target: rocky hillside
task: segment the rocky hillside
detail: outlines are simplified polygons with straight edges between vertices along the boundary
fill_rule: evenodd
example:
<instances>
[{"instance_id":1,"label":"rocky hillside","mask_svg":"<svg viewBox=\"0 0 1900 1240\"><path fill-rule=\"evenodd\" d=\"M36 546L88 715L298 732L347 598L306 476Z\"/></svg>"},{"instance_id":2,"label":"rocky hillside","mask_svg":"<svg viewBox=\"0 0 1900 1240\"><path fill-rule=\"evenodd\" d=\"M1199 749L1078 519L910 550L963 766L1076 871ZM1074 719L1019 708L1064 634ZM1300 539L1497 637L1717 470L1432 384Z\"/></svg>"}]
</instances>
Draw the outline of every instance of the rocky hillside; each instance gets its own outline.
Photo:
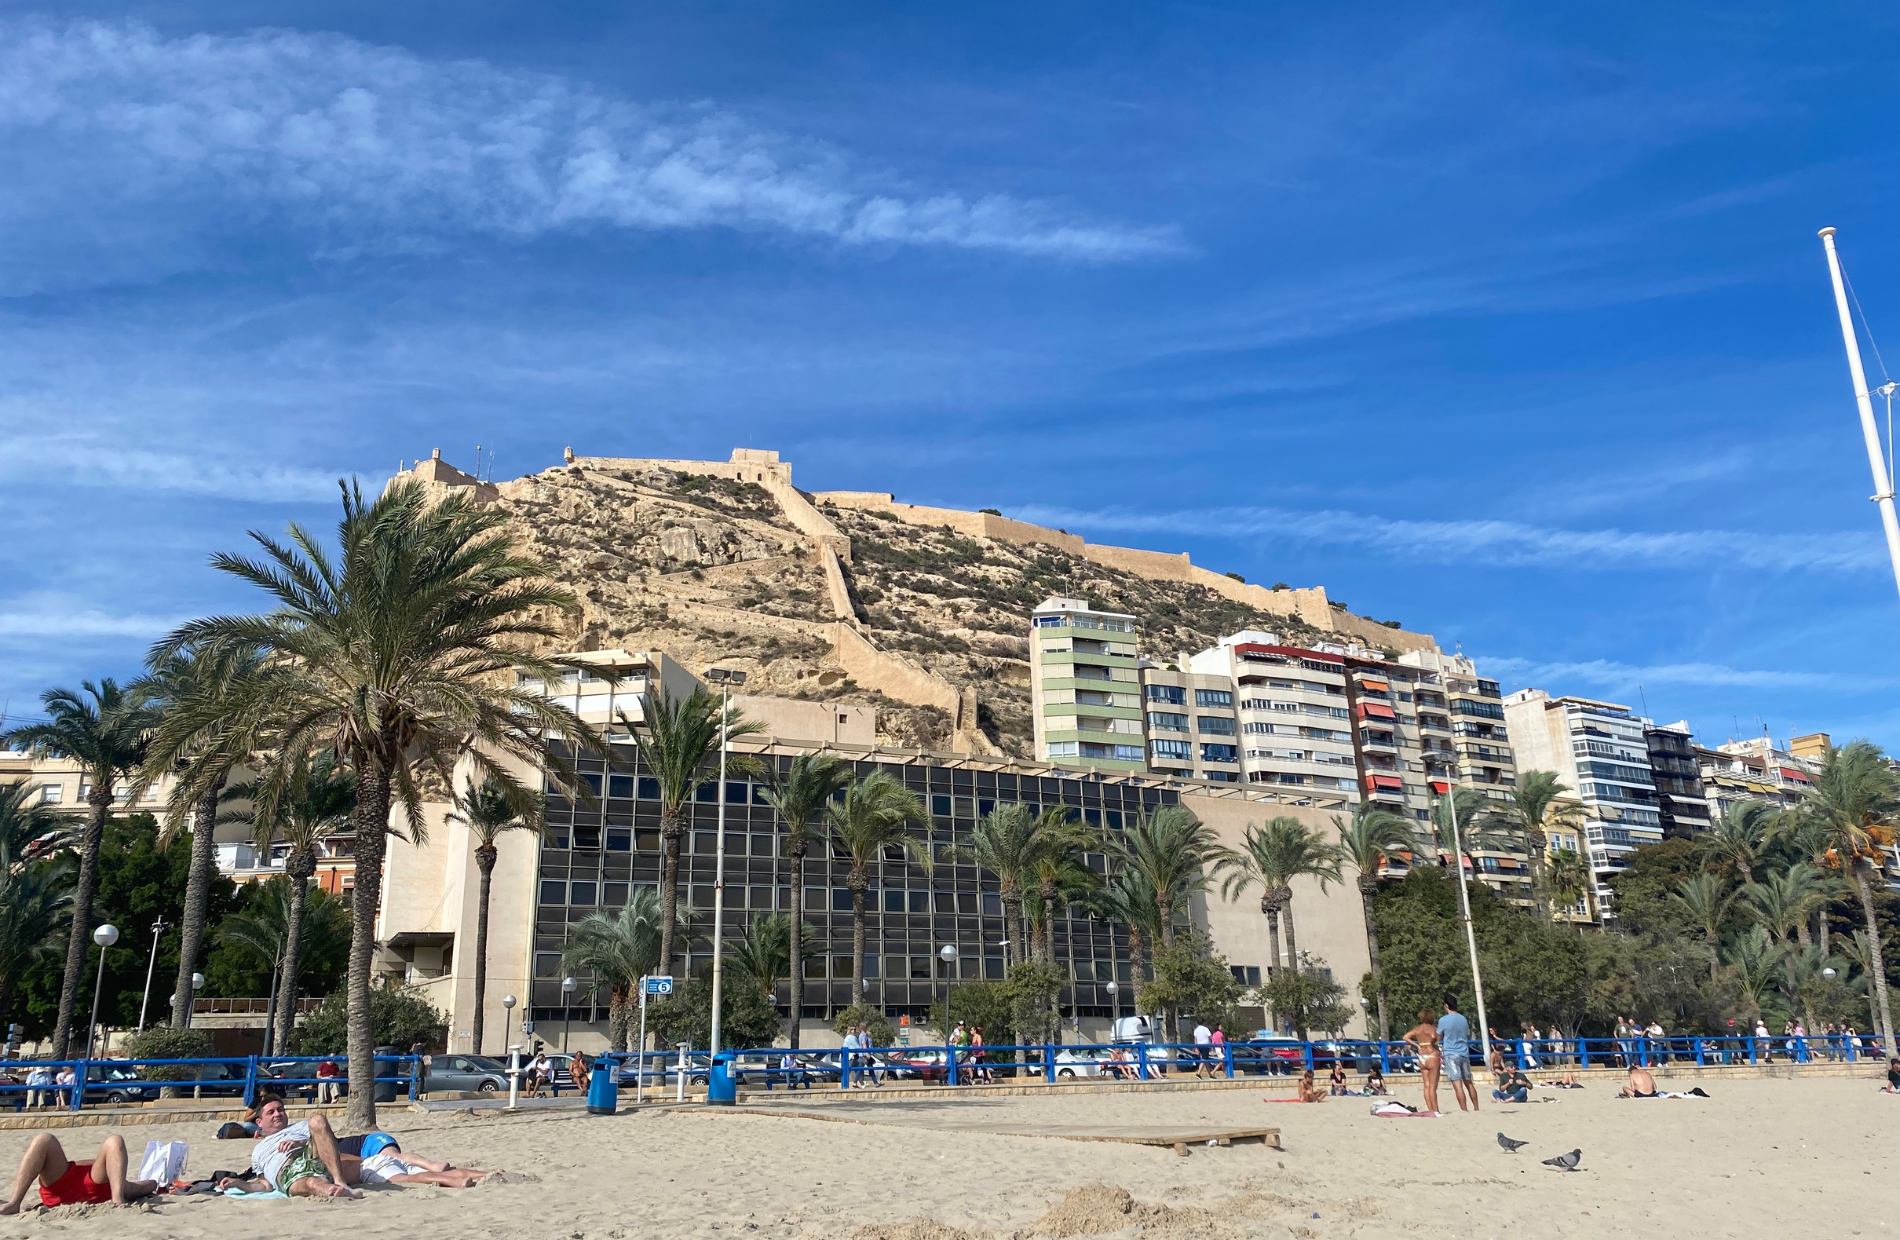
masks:
<instances>
[{"instance_id":1,"label":"rocky hillside","mask_svg":"<svg viewBox=\"0 0 1900 1240\"><path fill-rule=\"evenodd\" d=\"M949 711L867 692L846 673L832 642L834 610L819 552L788 520L772 494L759 484L659 467L611 470L571 464L500 485L499 501L520 536L584 602L570 622L568 649L659 650L696 669L715 664L746 669L759 693L856 702L878 707L881 742L906 747L945 748L955 727ZM1221 634L1245 627L1270 629L1297 643L1328 636L1286 616L1259 613L1196 585L1151 580L1043 545L1019 545L904 523L876 510L820 508L852 546L844 573L856 628L878 649L922 667L956 689L976 692L976 725L1001 753L1030 757L1027 621L1030 608L1051 595L1070 596L1140 617L1142 652L1159 661L1208 646Z\"/></svg>"}]
</instances>

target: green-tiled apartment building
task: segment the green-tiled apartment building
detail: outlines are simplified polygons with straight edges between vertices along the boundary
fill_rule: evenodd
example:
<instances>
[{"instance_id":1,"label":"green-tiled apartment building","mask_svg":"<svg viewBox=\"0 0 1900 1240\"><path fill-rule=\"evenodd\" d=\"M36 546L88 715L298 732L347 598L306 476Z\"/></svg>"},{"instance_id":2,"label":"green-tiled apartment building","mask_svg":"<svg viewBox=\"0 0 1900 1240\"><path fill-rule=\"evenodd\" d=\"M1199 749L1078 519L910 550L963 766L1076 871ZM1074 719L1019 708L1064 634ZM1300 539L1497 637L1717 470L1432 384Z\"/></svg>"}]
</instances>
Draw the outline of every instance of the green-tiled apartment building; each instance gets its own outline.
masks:
<instances>
[{"instance_id":1,"label":"green-tiled apartment building","mask_svg":"<svg viewBox=\"0 0 1900 1240\"><path fill-rule=\"evenodd\" d=\"M1095 611L1082 599L1049 598L1032 613L1030 640L1031 686L1036 758L1054 765L1117 772L1147 770L1135 619L1132 615Z\"/></svg>"}]
</instances>

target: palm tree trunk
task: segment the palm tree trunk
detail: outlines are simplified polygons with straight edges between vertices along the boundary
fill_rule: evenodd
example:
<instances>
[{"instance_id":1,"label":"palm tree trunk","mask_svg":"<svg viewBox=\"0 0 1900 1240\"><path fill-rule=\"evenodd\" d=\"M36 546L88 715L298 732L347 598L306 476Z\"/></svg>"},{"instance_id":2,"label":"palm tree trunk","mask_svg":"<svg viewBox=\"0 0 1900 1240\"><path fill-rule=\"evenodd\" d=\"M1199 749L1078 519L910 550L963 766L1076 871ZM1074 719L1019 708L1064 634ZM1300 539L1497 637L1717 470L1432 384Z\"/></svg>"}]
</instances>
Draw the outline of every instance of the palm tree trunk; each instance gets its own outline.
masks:
<instances>
[{"instance_id":1,"label":"palm tree trunk","mask_svg":"<svg viewBox=\"0 0 1900 1240\"><path fill-rule=\"evenodd\" d=\"M1280 968L1282 961L1278 909L1271 901L1263 899L1261 903L1262 911L1267 920L1270 949L1270 957L1268 967L1269 979Z\"/></svg>"},{"instance_id":2,"label":"palm tree trunk","mask_svg":"<svg viewBox=\"0 0 1900 1240\"><path fill-rule=\"evenodd\" d=\"M1144 938L1141 928L1131 922L1127 927L1127 932L1131 970L1131 979L1130 984L1134 1014L1140 1015L1146 958Z\"/></svg>"},{"instance_id":3,"label":"palm tree trunk","mask_svg":"<svg viewBox=\"0 0 1900 1240\"><path fill-rule=\"evenodd\" d=\"M53 1043L53 1059L65 1059L69 1055L78 991L83 978L91 932L92 906L97 880L97 863L112 796L112 772L108 771L102 780L95 777L86 823L79 850L79 862L71 908L72 918Z\"/></svg>"},{"instance_id":4,"label":"palm tree trunk","mask_svg":"<svg viewBox=\"0 0 1900 1240\"><path fill-rule=\"evenodd\" d=\"M630 1001L631 996L627 988L613 985L610 989L609 1026L612 1050L625 1052L628 1048L633 1005Z\"/></svg>"},{"instance_id":5,"label":"palm tree trunk","mask_svg":"<svg viewBox=\"0 0 1900 1240\"><path fill-rule=\"evenodd\" d=\"M1804 950L1812 945L1809 927L1805 918L1795 922L1794 928L1798 941Z\"/></svg>"},{"instance_id":6,"label":"palm tree trunk","mask_svg":"<svg viewBox=\"0 0 1900 1240\"><path fill-rule=\"evenodd\" d=\"M1173 902L1171 893L1156 892L1156 906L1160 924L1161 945L1170 945L1174 941Z\"/></svg>"},{"instance_id":7,"label":"palm tree trunk","mask_svg":"<svg viewBox=\"0 0 1900 1240\"><path fill-rule=\"evenodd\" d=\"M803 835L793 834L790 846L790 874L789 979L790 1019L789 1046L793 1049L800 1048L800 1031L804 990L803 981L803 872L806 850Z\"/></svg>"},{"instance_id":8,"label":"palm tree trunk","mask_svg":"<svg viewBox=\"0 0 1900 1240\"><path fill-rule=\"evenodd\" d=\"M1719 948L1720 942L1718 933L1713 932L1705 932L1705 941L1709 957L1711 982L1716 981L1719 975L1720 961Z\"/></svg>"},{"instance_id":9,"label":"palm tree trunk","mask_svg":"<svg viewBox=\"0 0 1900 1240\"><path fill-rule=\"evenodd\" d=\"M851 891L853 924L853 966L851 1006L855 1006L862 1001L865 992L863 986L866 933L866 917L865 898L868 881L863 870L855 867L847 874L847 885Z\"/></svg>"},{"instance_id":10,"label":"palm tree trunk","mask_svg":"<svg viewBox=\"0 0 1900 1240\"><path fill-rule=\"evenodd\" d=\"M1362 879L1359 883L1371 973L1374 985L1378 1019L1378 1039L1385 1042L1389 1037L1389 1028L1386 997L1384 990L1381 970L1379 940L1374 917L1374 898L1376 891L1376 878L1369 884Z\"/></svg>"},{"instance_id":11,"label":"palm tree trunk","mask_svg":"<svg viewBox=\"0 0 1900 1240\"><path fill-rule=\"evenodd\" d=\"M1816 909L1814 915L1814 926L1815 940L1820 947L1824 958L1830 952L1830 934L1827 910L1825 905Z\"/></svg>"},{"instance_id":12,"label":"palm tree trunk","mask_svg":"<svg viewBox=\"0 0 1900 1240\"><path fill-rule=\"evenodd\" d=\"M484 1012L492 875L499 851L492 842L485 842L475 850L479 879L473 991L473 1014L471 1024L473 1054L483 1054L484 1036Z\"/></svg>"},{"instance_id":13,"label":"palm tree trunk","mask_svg":"<svg viewBox=\"0 0 1900 1240\"><path fill-rule=\"evenodd\" d=\"M183 1028L189 1026L194 993L190 983L202 948L208 916L208 896L216 865L215 836L216 811L224 781L220 780L198 803L193 816L191 858L180 926L181 936L179 968L174 990L171 1023L174 1027Z\"/></svg>"},{"instance_id":14,"label":"palm tree trunk","mask_svg":"<svg viewBox=\"0 0 1900 1240\"><path fill-rule=\"evenodd\" d=\"M1016 961L1026 960L1021 894L1017 888L1003 888L1002 897L1005 913L1005 933L1009 941L1008 955Z\"/></svg>"},{"instance_id":15,"label":"palm tree trunk","mask_svg":"<svg viewBox=\"0 0 1900 1240\"><path fill-rule=\"evenodd\" d=\"M307 863L293 856L286 868L291 886L276 1014L277 1028L274 1035L279 1054L288 1053L295 1022L303 927L307 903L309 874L314 870L314 856Z\"/></svg>"},{"instance_id":16,"label":"palm tree trunk","mask_svg":"<svg viewBox=\"0 0 1900 1240\"><path fill-rule=\"evenodd\" d=\"M353 848L354 868L351 943L347 982L348 1105L344 1122L355 1130L370 1131L376 1128L374 1037L369 1002L376 944L375 925L381 894L391 793L389 774L366 755L359 754L357 759L358 791Z\"/></svg>"},{"instance_id":17,"label":"palm tree trunk","mask_svg":"<svg viewBox=\"0 0 1900 1240\"><path fill-rule=\"evenodd\" d=\"M1047 882L1040 885L1039 894L1044 910L1043 960L1047 963L1054 964L1054 932L1058 893L1054 882Z\"/></svg>"},{"instance_id":18,"label":"palm tree trunk","mask_svg":"<svg viewBox=\"0 0 1900 1240\"><path fill-rule=\"evenodd\" d=\"M1301 966L1297 950L1294 920L1291 907L1290 893L1281 910L1281 915L1284 925L1288 965L1297 972Z\"/></svg>"},{"instance_id":19,"label":"palm tree trunk","mask_svg":"<svg viewBox=\"0 0 1900 1240\"><path fill-rule=\"evenodd\" d=\"M662 974L672 973L679 890L679 863L683 827L678 809L662 813L661 833L664 843L664 870L662 878L662 913L661 942L659 968Z\"/></svg>"},{"instance_id":20,"label":"palm tree trunk","mask_svg":"<svg viewBox=\"0 0 1900 1240\"><path fill-rule=\"evenodd\" d=\"M1867 929L1869 968L1880 1024L1879 1030L1886 1054L1890 1058L1900 1053L1896 1048L1880 935L1865 861L1855 860L1855 876Z\"/></svg>"},{"instance_id":21,"label":"palm tree trunk","mask_svg":"<svg viewBox=\"0 0 1900 1240\"><path fill-rule=\"evenodd\" d=\"M1541 829L1533 828L1526 832L1527 849L1532 876L1533 899L1538 918L1548 924L1552 921L1552 914L1547 896L1544 872L1547 838Z\"/></svg>"}]
</instances>

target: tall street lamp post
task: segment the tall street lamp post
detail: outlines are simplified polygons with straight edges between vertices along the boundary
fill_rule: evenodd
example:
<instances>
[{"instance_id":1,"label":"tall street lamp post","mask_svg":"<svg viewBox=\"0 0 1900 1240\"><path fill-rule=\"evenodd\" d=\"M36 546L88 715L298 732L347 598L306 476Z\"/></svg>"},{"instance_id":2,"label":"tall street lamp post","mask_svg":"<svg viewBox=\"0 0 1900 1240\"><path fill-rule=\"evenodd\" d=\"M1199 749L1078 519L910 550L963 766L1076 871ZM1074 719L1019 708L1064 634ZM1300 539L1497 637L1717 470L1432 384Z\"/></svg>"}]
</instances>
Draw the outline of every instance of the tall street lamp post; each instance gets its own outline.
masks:
<instances>
[{"instance_id":1,"label":"tall street lamp post","mask_svg":"<svg viewBox=\"0 0 1900 1240\"><path fill-rule=\"evenodd\" d=\"M715 861L711 1017L711 1052L716 1055L722 1047L723 908L726 837L727 772L729 745L729 730L727 724L731 686L743 686L747 677L744 672L713 667L707 671L705 679L721 687L719 783Z\"/></svg>"},{"instance_id":2,"label":"tall street lamp post","mask_svg":"<svg viewBox=\"0 0 1900 1240\"><path fill-rule=\"evenodd\" d=\"M142 1032L145 1023L149 1001L149 994L155 968L156 955L165 923L161 915L154 923L152 928L153 938L147 976L142 997L138 1031Z\"/></svg>"},{"instance_id":3,"label":"tall street lamp post","mask_svg":"<svg viewBox=\"0 0 1900 1240\"><path fill-rule=\"evenodd\" d=\"M561 1050L565 1053L568 1048L568 1036L571 1019L571 1006L572 996L578 984L574 977L568 976L563 979L562 986L564 1005Z\"/></svg>"},{"instance_id":4,"label":"tall street lamp post","mask_svg":"<svg viewBox=\"0 0 1900 1240\"><path fill-rule=\"evenodd\" d=\"M100 955L85 1055L89 1060L93 1053L93 1039L97 1028L100 997L103 983L103 973L107 950L119 939L119 930L109 923L98 926L91 936L100 949Z\"/></svg>"}]
</instances>

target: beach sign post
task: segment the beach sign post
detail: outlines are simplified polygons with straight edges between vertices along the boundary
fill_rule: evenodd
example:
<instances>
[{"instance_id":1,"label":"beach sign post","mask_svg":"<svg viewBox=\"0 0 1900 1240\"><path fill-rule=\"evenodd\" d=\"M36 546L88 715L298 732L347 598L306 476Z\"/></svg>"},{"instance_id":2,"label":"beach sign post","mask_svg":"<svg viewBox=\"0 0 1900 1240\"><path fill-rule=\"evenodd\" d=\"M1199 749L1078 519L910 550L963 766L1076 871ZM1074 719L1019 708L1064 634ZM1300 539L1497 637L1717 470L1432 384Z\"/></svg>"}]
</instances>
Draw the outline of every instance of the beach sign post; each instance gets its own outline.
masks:
<instances>
[{"instance_id":1,"label":"beach sign post","mask_svg":"<svg viewBox=\"0 0 1900 1240\"><path fill-rule=\"evenodd\" d=\"M646 1015L647 1003L649 995L668 996L673 992L673 978L669 975L649 975L641 979L640 1006L640 1034L636 1052L636 1105L642 1103L645 1071L644 1060L646 1049Z\"/></svg>"}]
</instances>

